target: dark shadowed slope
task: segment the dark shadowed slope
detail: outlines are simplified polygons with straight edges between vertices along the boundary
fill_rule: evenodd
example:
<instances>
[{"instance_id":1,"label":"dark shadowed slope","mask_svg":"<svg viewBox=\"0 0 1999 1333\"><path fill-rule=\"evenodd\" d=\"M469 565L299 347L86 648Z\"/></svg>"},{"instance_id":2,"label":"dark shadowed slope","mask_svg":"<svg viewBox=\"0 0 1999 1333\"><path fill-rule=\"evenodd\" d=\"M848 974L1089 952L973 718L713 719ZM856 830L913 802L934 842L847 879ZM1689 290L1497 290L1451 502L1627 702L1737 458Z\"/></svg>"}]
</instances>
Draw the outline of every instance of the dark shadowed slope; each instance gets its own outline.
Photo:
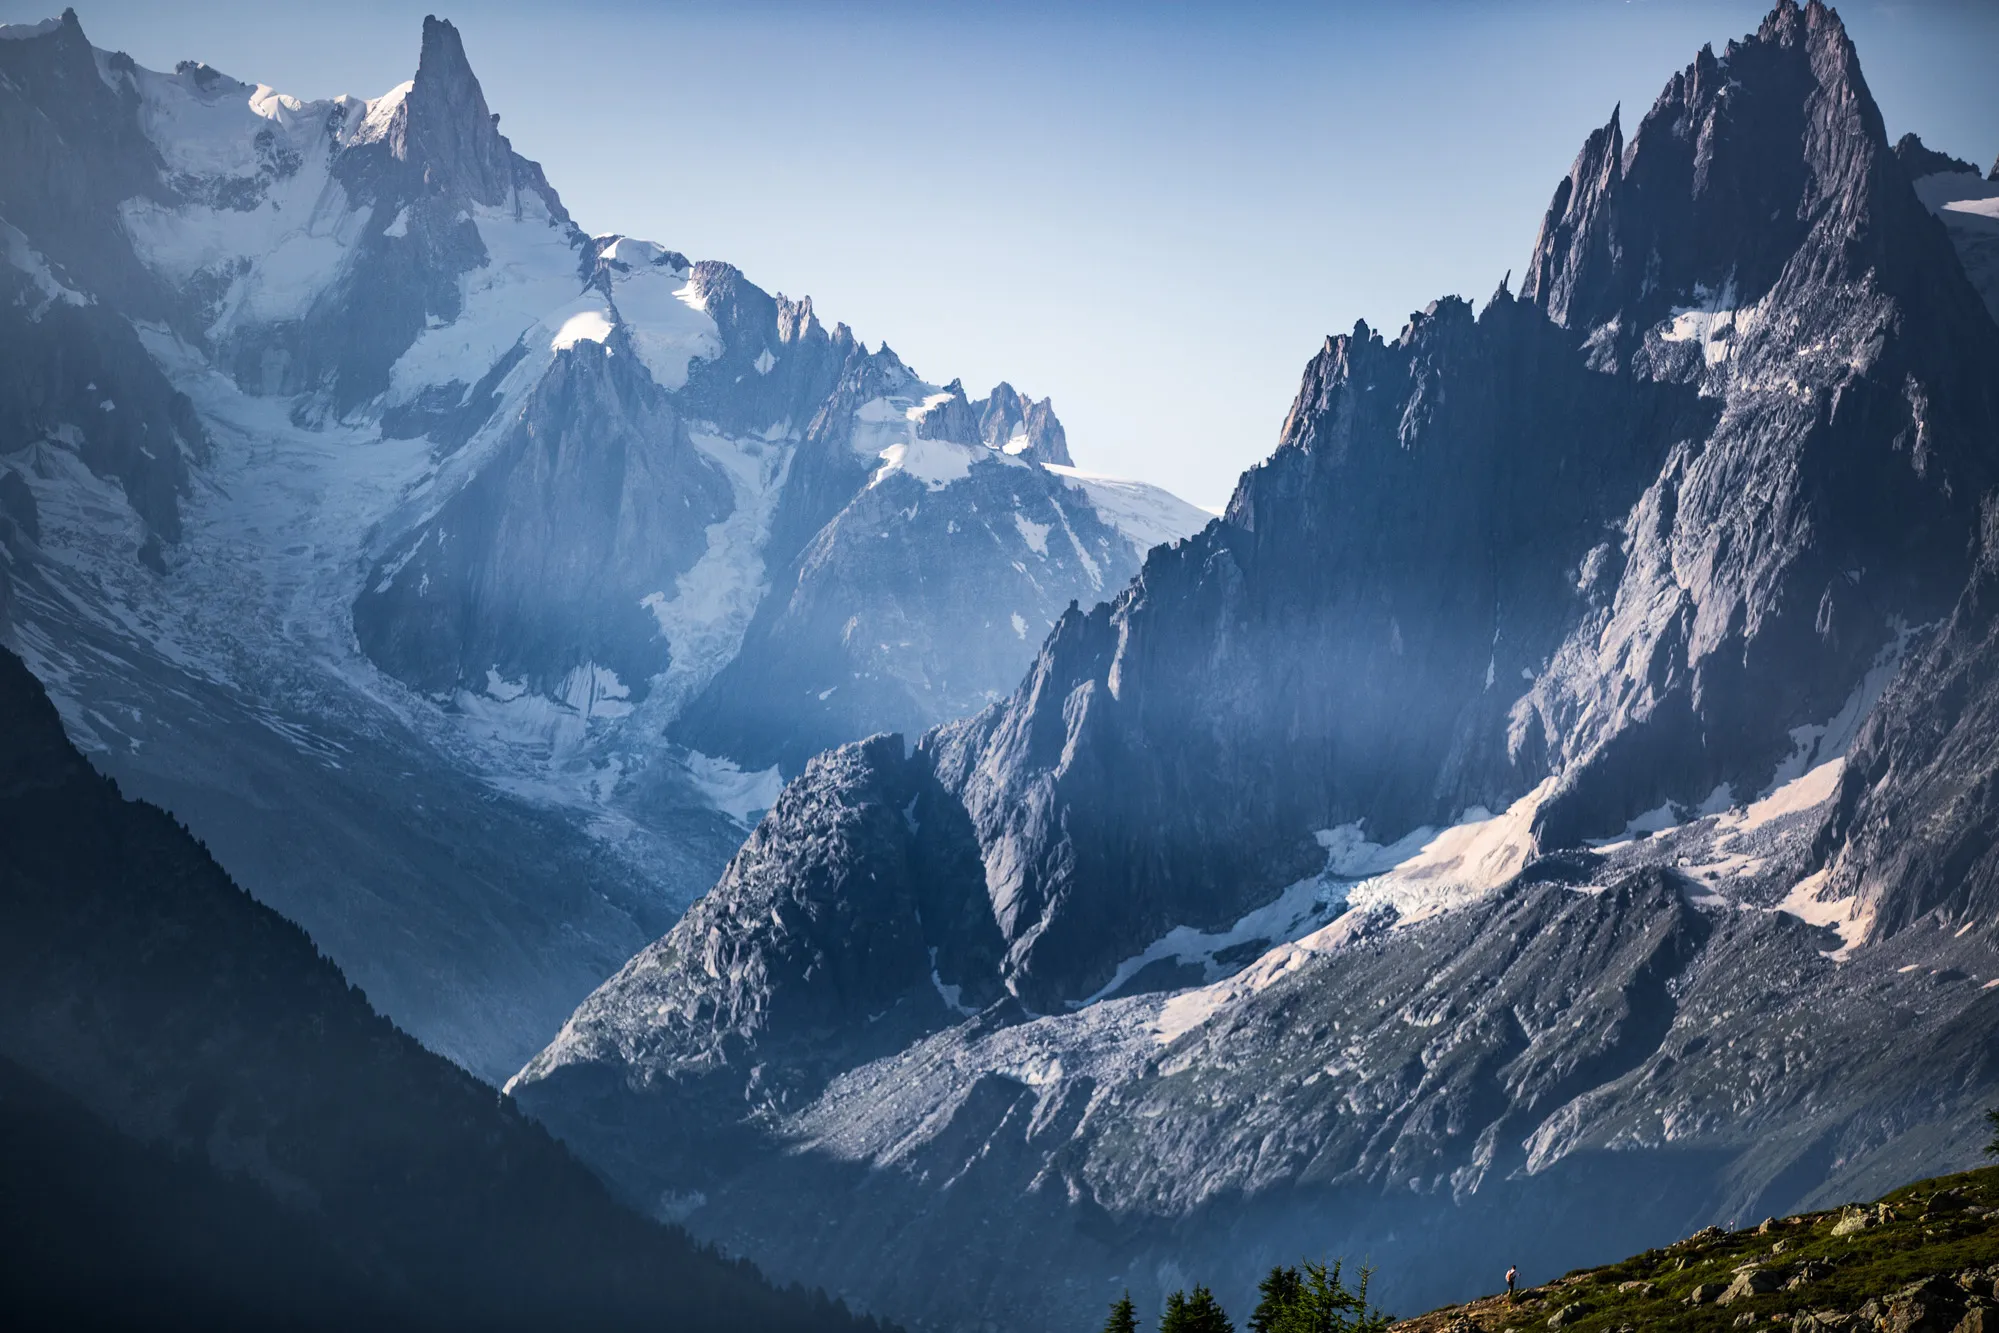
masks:
<instances>
[{"instance_id":1,"label":"dark shadowed slope","mask_svg":"<svg viewBox=\"0 0 1999 1333\"><path fill-rule=\"evenodd\" d=\"M542 1327L834 1330L868 1326L808 1296L775 1292L746 1266L729 1263L615 1205L587 1171L493 1090L421 1047L378 1015L298 929L238 890L184 830L154 806L128 802L69 745L53 707L16 657L0 652L0 1136L0 1279L12 1317L53 1328L100 1320L137 1326L517 1328Z\"/></svg>"}]
</instances>

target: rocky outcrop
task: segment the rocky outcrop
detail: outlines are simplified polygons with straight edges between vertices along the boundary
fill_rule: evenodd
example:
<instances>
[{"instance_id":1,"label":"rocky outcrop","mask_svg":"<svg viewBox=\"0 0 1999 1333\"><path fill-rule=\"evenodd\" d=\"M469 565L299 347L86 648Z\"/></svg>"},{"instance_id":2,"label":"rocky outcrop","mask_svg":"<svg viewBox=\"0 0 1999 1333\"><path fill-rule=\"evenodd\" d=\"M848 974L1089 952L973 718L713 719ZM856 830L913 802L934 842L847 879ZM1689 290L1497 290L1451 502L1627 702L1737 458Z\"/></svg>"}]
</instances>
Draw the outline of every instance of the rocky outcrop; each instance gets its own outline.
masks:
<instances>
[{"instance_id":1,"label":"rocky outcrop","mask_svg":"<svg viewBox=\"0 0 1999 1333\"><path fill-rule=\"evenodd\" d=\"M451 23L425 16L417 71L408 93L392 113L382 141L391 156L414 173L420 172L426 188L492 206L506 202L515 183L514 159L506 140L497 132L498 116L489 111L481 87L467 60L460 35Z\"/></svg>"},{"instance_id":2,"label":"rocky outcrop","mask_svg":"<svg viewBox=\"0 0 1999 1333\"><path fill-rule=\"evenodd\" d=\"M979 436L988 446L1038 462L1073 467L1062 425L1054 413L1051 398L1038 401L1021 395L1009 384L1002 380L987 398L970 405L978 418Z\"/></svg>"},{"instance_id":3,"label":"rocky outcrop","mask_svg":"<svg viewBox=\"0 0 1999 1333\"><path fill-rule=\"evenodd\" d=\"M127 321L108 309L79 296L47 268L0 267L0 458L15 467L53 475L58 466L52 455L73 453L92 474L115 482L151 540L127 549L133 555L142 545L157 555L159 541L176 541L182 530L181 499L189 484L189 461L204 458L210 441L189 400L168 382ZM42 263L16 232L18 252L30 266ZM0 217L0 242L6 239L7 223Z\"/></svg>"},{"instance_id":4,"label":"rocky outcrop","mask_svg":"<svg viewBox=\"0 0 1999 1333\"><path fill-rule=\"evenodd\" d=\"M1982 1333L1996 1314L1990 1291L1999 1248L1987 1226L1917 1227L1918 1219L1937 1219L1936 1200L1966 1192L1991 1199L1995 1173L1988 1170L1905 1186L1871 1208L1846 1209L1901 1223L1861 1241L1840 1239L1855 1234L1837 1214L1817 1213L1767 1219L1759 1225L1730 1232L1714 1226L1679 1241L1599 1268L1574 1271L1541 1285L1443 1308L1391 1325L1392 1333L1456 1333L1488 1326L1572 1323L1589 1314L1597 1327L1692 1329L1712 1323L1699 1307L1724 1303L1749 1306L1730 1321L1743 1326L1782 1321L1801 1333Z\"/></svg>"},{"instance_id":5,"label":"rocky outcrop","mask_svg":"<svg viewBox=\"0 0 1999 1333\"><path fill-rule=\"evenodd\" d=\"M732 658L695 694L670 727L673 738L696 749L795 775L813 753L884 726L913 734L986 706L1012 689L1034 646L1071 603L1094 604L1130 579L1146 546L1125 529L1129 519L1038 459L1025 434L989 439L983 421L1014 392L1003 384L991 399L972 404L957 380L939 389L923 383L886 346L870 355L841 329L834 340L848 351L839 379L796 447L763 554L772 579ZM1166 536L1182 537L1206 517L1152 488L1122 483L1155 499ZM1059 439L1060 428L1046 406L1013 397L1045 439Z\"/></svg>"},{"instance_id":6,"label":"rocky outcrop","mask_svg":"<svg viewBox=\"0 0 1999 1333\"><path fill-rule=\"evenodd\" d=\"M1912 181L1931 174L1978 174L1978 168L1972 163L1926 147L1917 133L1906 133L1895 143L1894 152Z\"/></svg>"},{"instance_id":7,"label":"rocky outcrop","mask_svg":"<svg viewBox=\"0 0 1999 1333\"><path fill-rule=\"evenodd\" d=\"M923 765L905 756L902 737L883 735L821 755L792 783L736 856L720 881L663 940L634 958L577 1012L552 1044L513 1081L537 1098L589 1104L607 1140L634 1145L621 1176L629 1188L642 1181L672 1182L657 1195L641 1192L648 1210L729 1178L757 1143L750 1125L807 1105L844 1068L895 1051L959 1018L961 1008L993 999L992 969L999 943L978 893L976 849L962 818ZM633 1096L657 1078L671 1081L674 1099Z\"/></svg>"},{"instance_id":8,"label":"rocky outcrop","mask_svg":"<svg viewBox=\"0 0 1999 1333\"><path fill-rule=\"evenodd\" d=\"M1956 279L1950 246L1894 165L1850 42L1828 9L1780 5L1752 40L1702 58L1673 80L1600 191L1586 190L1588 150L1549 215L1523 295L1590 339L1597 364L1627 363L1646 379L1696 384L1723 409L1699 446L1672 460L1632 515L1619 588L1599 635L1575 638L1529 699L1539 732L1562 751L1563 786L1544 818L1552 839L1607 832L1663 795L1693 801L1718 783L1755 790L1790 746L1789 729L1830 718L1901 623L1933 621L1963 584L1979 496L1993 483L1989 455L1978 443L1999 411L1985 375L1966 372L1999 354L1970 286ZM1586 222L1587 243L1558 244L1569 222ZM1585 284L1580 256L1610 256Z\"/></svg>"},{"instance_id":9,"label":"rocky outcrop","mask_svg":"<svg viewBox=\"0 0 1999 1333\"><path fill-rule=\"evenodd\" d=\"M72 8L38 33L0 43L0 198L0 216L83 291L99 294L141 318L162 319L172 314L172 304L154 276L141 264L118 220L118 205L128 198L170 199L160 154L137 123L137 93L118 77L133 67L128 56L106 54L103 72Z\"/></svg>"},{"instance_id":10,"label":"rocky outcrop","mask_svg":"<svg viewBox=\"0 0 1999 1333\"><path fill-rule=\"evenodd\" d=\"M332 175L355 203L372 205L370 222L340 280L321 293L299 322L258 331L229 349L239 378L268 392L318 391L334 415L345 415L391 388L390 370L432 321L451 323L463 313L460 276L489 263L488 250L470 210L474 207L532 209L575 250L585 242L537 165L513 153L488 107L452 24L426 16L418 71L411 83L367 107L367 118L355 127L356 107L336 104L330 126L355 138L332 162ZM271 383L268 362L276 356L284 368L277 383Z\"/></svg>"},{"instance_id":11,"label":"rocky outcrop","mask_svg":"<svg viewBox=\"0 0 1999 1333\"><path fill-rule=\"evenodd\" d=\"M689 277L690 301L715 320L723 351L691 367L684 398L689 415L717 426L726 433L784 436L804 432L824 406L856 351L856 340L844 324L827 331L818 320L809 298L796 301L770 295L750 282L732 265L711 260L694 264Z\"/></svg>"}]
</instances>

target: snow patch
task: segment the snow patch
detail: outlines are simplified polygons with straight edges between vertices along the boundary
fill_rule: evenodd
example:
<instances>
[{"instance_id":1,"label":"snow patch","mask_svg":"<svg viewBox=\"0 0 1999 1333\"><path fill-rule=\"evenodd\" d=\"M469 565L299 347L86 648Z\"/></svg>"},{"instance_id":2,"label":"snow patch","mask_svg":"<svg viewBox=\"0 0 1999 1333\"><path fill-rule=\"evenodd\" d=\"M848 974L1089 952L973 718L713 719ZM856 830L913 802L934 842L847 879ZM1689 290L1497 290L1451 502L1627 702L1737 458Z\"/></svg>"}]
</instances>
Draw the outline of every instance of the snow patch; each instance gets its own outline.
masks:
<instances>
[{"instance_id":1,"label":"snow patch","mask_svg":"<svg viewBox=\"0 0 1999 1333\"><path fill-rule=\"evenodd\" d=\"M898 471L924 483L929 490L941 490L968 476L975 457L971 448L942 440L916 438L888 446L879 453L881 465L869 479L870 490Z\"/></svg>"},{"instance_id":2,"label":"snow patch","mask_svg":"<svg viewBox=\"0 0 1999 1333\"><path fill-rule=\"evenodd\" d=\"M1113 980L1091 1000L1103 999L1146 964L1161 958L1206 962L1212 974L1219 949L1264 938L1280 941L1234 975L1167 999L1151 1029L1158 1044L1167 1044L1199 1026L1234 999L1265 989L1300 969L1314 955L1336 951L1368 934L1415 922L1481 901L1516 876L1534 854L1533 819L1556 783L1551 777L1496 817L1474 807L1463 822L1440 832L1421 828L1386 846L1368 841L1354 823L1326 830L1316 836L1329 853L1326 872L1288 887L1275 901L1246 915L1225 934L1210 936L1183 926L1119 966Z\"/></svg>"},{"instance_id":3,"label":"snow patch","mask_svg":"<svg viewBox=\"0 0 1999 1333\"><path fill-rule=\"evenodd\" d=\"M614 326L604 311L592 309L575 314L563 322L551 343L552 350L564 350L575 346L578 342L587 341L601 344L607 341Z\"/></svg>"},{"instance_id":4,"label":"snow patch","mask_svg":"<svg viewBox=\"0 0 1999 1333\"><path fill-rule=\"evenodd\" d=\"M754 817L771 808L785 785L777 765L761 770L745 770L726 758L712 757L697 751L688 751L686 765L690 776L699 790L718 809L747 827Z\"/></svg>"},{"instance_id":5,"label":"snow patch","mask_svg":"<svg viewBox=\"0 0 1999 1333\"><path fill-rule=\"evenodd\" d=\"M1668 320L1659 327L1658 335L1662 341L1673 343L1688 342L1699 344L1707 365L1717 365L1727 360L1733 348L1733 339L1753 327L1759 313L1754 309L1737 309L1733 276L1715 289L1696 284L1691 305L1673 307Z\"/></svg>"},{"instance_id":6,"label":"snow patch","mask_svg":"<svg viewBox=\"0 0 1999 1333\"><path fill-rule=\"evenodd\" d=\"M487 263L460 276L461 309L457 319L425 329L391 369L390 402L406 402L429 386L460 380L474 382L519 343L550 349L516 367L522 385L531 386L553 355L556 331L585 309L605 313L601 295L578 291L576 234L555 222L540 195L530 190L499 206L473 205L470 217L487 252ZM549 344L531 336L538 329L548 329Z\"/></svg>"},{"instance_id":7,"label":"snow patch","mask_svg":"<svg viewBox=\"0 0 1999 1333\"><path fill-rule=\"evenodd\" d=\"M691 442L722 469L732 486L734 507L723 520L706 528L707 548L697 562L678 577L671 595L662 590L642 599L641 605L651 612L672 653L669 669L653 681L652 693L667 717L673 716L737 654L750 620L768 587L763 551L794 452L792 444L741 440L697 430L690 433Z\"/></svg>"},{"instance_id":8,"label":"snow patch","mask_svg":"<svg viewBox=\"0 0 1999 1333\"><path fill-rule=\"evenodd\" d=\"M1109 477L1062 465L1046 464L1044 468L1084 495L1105 523L1123 535L1141 558L1155 546L1185 539L1204 528L1215 516L1154 485L1145 482Z\"/></svg>"},{"instance_id":9,"label":"snow patch","mask_svg":"<svg viewBox=\"0 0 1999 1333\"><path fill-rule=\"evenodd\" d=\"M1978 223L1989 222L1999 228L1999 182L1986 181L1975 173L1933 173L1914 181L1915 190L1923 204L1933 212L1947 211L1957 216L1956 220L1975 219Z\"/></svg>"},{"instance_id":10,"label":"snow patch","mask_svg":"<svg viewBox=\"0 0 1999 1333\"><path fill-rule=\"evenodd\" d=\"M1226 986L1210 986L1177 994L1165 1001L1153 1023L1153 1032L1159 1045L1169 1045L1183 1035L1201 1026L1234 997L1233 988Z\"/></svg>"},{"instance_id":11,"label":"snow patch","mask_svg":"<svg viewBox=\"0 0 1999 1333\"><path fill-rule=\"evenodd\" d=\"M386 138L390 132L395 114L402 106L413 89L413 79L397 85L381 96L367 102L365 113L348 144L361 144L378 142Z\"/></svg>"},{"instance_id":12,"label":"snow patch","mask_svg":"<svg viewBox=\"0 0 1999 1333\"><path fill-rule=\"evenodd\" d=\"M936 992L948 1008L962 1017L975 1017L979 1011L962 1003L962 986L943 982L937 963L938 948L932 946L929 950L930 977Z\"/></svg>"},{"instance_id":13,"label":"snow patch","mask_svg":"<svg viewBox=\"0 0 1999 1333\"><path fill-rule=\"evenodd\" d=\"M570 671L550 696L528 691L525 682L508 682L489 668L485 692L458 691L453 700L456 710L478 735L504 745L531 750L550 759L565 759L576 754L586 740L592 723L620 719L631 714L630 692L611 669L588 662Z\"/></svg>"},{"instance_id":14,"label":"snow patch","mask_svg":"<svg viewBox=\"0 0 1999 1333\"><path fill-rule=\"evenodd\" d=\"M1837 932L1841 940L1841 947L1828 953L1836 961L1845 961L1865 939L1872 924L1874 910L1861 904L1858 894L1828 901L1821 896L1830 876L1830 868L1824 868L1799 881L1772 910L1787 913L1811 925L1830 928Z\"/></svg>"},{"instance_id":15,"label":"snow patch","mask_svg":"<svg viewBox=\"0 0 1999 1333\"><path fill-rule=\"evenodd\" d=\"M27 276L33 289L41 294L41 299L29 312L29 319L38 323L50 307L58 303L80 306L92 304L94 299L71 288L57 278L44 256L33 248L25 234L0 219L0 250L9 265Z\"/></svg>"},{"instance_id":16,"label":"snow patch","mask_svg":"<svg viewBox=\"0 0 1999 1333\"><path fill-rule=\"evenodd\" d=\"M1017 510L1013 514L1014 524L1022 539L1032 551L1046 559L1047 553L1047 538L1052 525L1034 523Z\"/></svg>"},{"instance_id":17,"label":"snow patch","mask_svg":"<svg viewBox=\"0 0 1999 1333\"><path fill-rule=\"evenodd\" d=\"M1844 757L1836 757L1778 787L1769 794L1740 811L1723 816L1716 828L1733 833L1741 833L1760 828L1786 816L1803 813L1822 805L1837 793L1845 762Z\"/></svg>"},{"instance_id":18,"label":"snow patch","mask_svg":"<svg viewBox=\"0 0 1999 1333\"><path fill-rule=\"evenodd\" d=\"M191 75L171 75L140 69L133 76L140 125L171 171L201 185L175 204L135 197L120 205L120 218L140 260L171 285L198 283L210 292L211 336L221 340L239 330L303 317L315 299L341 276L374 211L353 205L332 173L332 160L345 145L340 133L364 105L349 97L311 103L223 77L199 85Z\"/></svg>"},{"instance_id":19,"label":"snow patch","mask_svg":"<svg viewBox=\"0 0 1999 1333\"><path fill-rule=\"evenodd\" d=\"M486 694L491 698L503 703L514 701L527 693L527 684L525 679L517 682L507 680L499 674L497 668L489 667L487 671L486 686Z\"/></svg>"},{"instance_id":20,"label":"snow patch","mask_svg":"<svg viewBox=\"0 0 1999 1333\"><path fill-rule=\"evenodd\" d=\"M1435 835L1414 855L1384 872L1355 884L1346 897L1353 910L1393 912L1393 919L1402 923L1415 922L1481 901L1516 876L1537 850L1532 825L1542 803L1552 793L1557 779L1548 778L1497 816L1476 808L1466 812L1464 821Z\"/></svg>"},{"instance_id":21,"label":"snow patch","mask_svg":"<svg viewBox=\"0 0 1999 1333\"><path fill-rule=\"evenodd\" d=\"M671 392L685 386L694 360L718 357L723 347L717 325L684 281L683 273L660 261L666 251L653 243L621 238L605 255L627 266L626 271L610 270L612 297L620 321L624 326L638 356L658 385Z\"/></svg>"},{"instance_id":22,"label":"snow patch","mask_svg":"<svg viewBox=\"0 0 1999 1333\"><path fill-rule=\"evenodd\" d=\"M1356 822L1318 831L1314 838L1328 854L1326 874L1340 879L1359 880L1383 874L1417 855L1437 834L1432 826L1420 826L1392 844L1384 845L1369 841L1365 836L1362 824Z\"/></svg>"},{"instance_id":23,"label":"snow patch","mask_svg":"<svg viewBox=\"0 0 1999 1333\"><path fill-rule=\"evenodd\" d=\"M1108 998L1146 966L1165 960L1204 969L1204 982L1213 983L1237 969L1215 955L1246 945L1287 943L1314 932L1342 910L1343 888L1319 874L1287 886L1274 901L1249 912L1223 930L1210 932L1187 926L1176 927L1142 951L1121 961L1109 982L1074 1008Z\"/></svg>"}]
</instances>

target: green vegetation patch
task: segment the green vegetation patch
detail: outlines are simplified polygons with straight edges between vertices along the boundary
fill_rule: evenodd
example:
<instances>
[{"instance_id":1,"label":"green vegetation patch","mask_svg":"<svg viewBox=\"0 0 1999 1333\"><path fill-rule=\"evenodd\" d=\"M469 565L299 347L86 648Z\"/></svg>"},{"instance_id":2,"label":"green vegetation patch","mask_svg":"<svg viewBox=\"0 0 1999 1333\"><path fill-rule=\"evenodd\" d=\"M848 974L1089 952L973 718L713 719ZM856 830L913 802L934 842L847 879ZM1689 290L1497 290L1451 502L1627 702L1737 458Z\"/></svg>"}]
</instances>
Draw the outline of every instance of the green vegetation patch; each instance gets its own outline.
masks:
<instances>
[{"instance_id":1,"label":"green vegetation patch","mask_svg":"<svg viewBox=\"0 0 1999 1333\"><path fill-rule=\"evenodd\" d=\"M1711 1227L1671 1246L1650 1250L1608 1267L1577 1271L1509 1300L1501 1296L1445 1308L1395 1326L1410 1333L1538 1333L1542 1328L1574 1333L1669 1330L1702 1333L1782 1323L1810 1333L1855 1333L1879 1328L1901 1333L1990 1333L1999 1329L1999 1168L1988 1168L1908 1185L1869 1205L1765 1221L1758 1227L1731 1232Z\"/></svg>"}]
</instances>

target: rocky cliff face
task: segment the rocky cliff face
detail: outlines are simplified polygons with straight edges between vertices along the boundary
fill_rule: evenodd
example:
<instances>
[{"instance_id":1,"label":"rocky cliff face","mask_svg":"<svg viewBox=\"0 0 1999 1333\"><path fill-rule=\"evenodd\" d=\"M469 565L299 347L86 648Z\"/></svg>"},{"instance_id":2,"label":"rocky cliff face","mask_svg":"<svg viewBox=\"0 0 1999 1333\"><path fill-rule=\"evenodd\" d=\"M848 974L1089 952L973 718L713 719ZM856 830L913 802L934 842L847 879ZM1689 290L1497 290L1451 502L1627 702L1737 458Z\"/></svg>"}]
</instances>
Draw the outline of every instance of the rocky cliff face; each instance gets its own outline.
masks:
<instances>
[{"instance_id":1,"label":"rocky cliff face","mask_svg":"<svg viewBox=\"0 0 1999 1333\"><path fill-rule=\"evenodd\" d=\"M682 1046L653 1047L644 987L623 975L586 1005L594 1041L551 1047L512 1088L640 1202L683 1209L689 1135L728 1136L728 1172L704 1176L690 1223L928 1327L1045 1323L1098 1289L1160 1292L1213 1273L1237 1296L1301 1245L1380 1261L1393 1305L1433 1302L1473 1282L1461 1258L1503 1241L1554 1267L1954 1163L1971 1150L1972 1110L1999 1080L1991 1054L1999 966L1981 880L1978 675L1999 337L1951 240L1895 155L1836 15L1784 2L1748 37L1676 74L1627 144L1619 115L1591 136L1553 199L1518 296L1434 302L1392 340L1359 326L1313 359L1275 456L1244 477L1222 521L1151 556L1112 603L1065 613L1011 697L921 738L914 757L969 828L979 858L922 881L985 906L1000 949L986 1011L882 1057L826 1039L812 1099L761 1115L675 1115ZM943 1251L1004 1255L949 1293L903 1281ZM857 845L847 880L908 899L907 859ZM653 954L645 987L712 986L689 959ZM799 1199L842 1200L837 1229ZM1896 845L1909 818L1934 831Z\"/></svg>"},{"instance_id":2,"label":"rocky cliff face","mask_svg":"<svg viewBox=\"0 0 1999 1333\"><path fill-rule=\"evenodd\" d=\"M369 657L416 687L447 693L462 687L563 696L574 678L604 668L639 687L670 667L670 651L644 601L694 565L706 550L705 529L726 517L734 503L726 474L694 446L675 407L640 367L628 334L600 342L583 339L559 350L487 464L430 519L392 547L355 603L355 628Z\"/></svg>"}]
</instances>

